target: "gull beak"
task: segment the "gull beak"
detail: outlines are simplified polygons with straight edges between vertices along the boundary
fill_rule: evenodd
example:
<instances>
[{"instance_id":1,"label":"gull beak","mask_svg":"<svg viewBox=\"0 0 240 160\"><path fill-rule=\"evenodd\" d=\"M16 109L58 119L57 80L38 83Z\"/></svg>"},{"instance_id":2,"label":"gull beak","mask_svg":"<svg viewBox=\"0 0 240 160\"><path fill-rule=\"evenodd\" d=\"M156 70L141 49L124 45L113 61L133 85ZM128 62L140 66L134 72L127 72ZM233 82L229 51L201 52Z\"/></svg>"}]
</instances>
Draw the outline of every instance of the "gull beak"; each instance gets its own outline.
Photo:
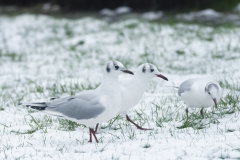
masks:
<instances>
[{"instance_id":1,"label":"gull beak","mask_svg":"<svg viewBox=\"0 0 240 160\"><path fill-rule=\"evenodd\" d=\"M125 73L132 74L132 75L135 74L131 71L126 69L122 70L121 71Z\"/></svg>"},{"instance_id":2,"label":"gull beak","mask_svg":"<svg viewBox=\"0 0 240 160\"><path fill-rule=\"evenodd\" d=\"M168 79L164 76L160 74L156 74L156 76L165 80L168 81Z\"/></svg>"},{"instance_id":3,"label":"gull beak","mask_svg":"<svg viewBox=\"0 0 240 160\"><path fill-rule=\"evenodd\" d=\"M215 102L215 106L217 109L217 103L216 98L213 98L214 104Z\"/></svg>"}]
</instances>

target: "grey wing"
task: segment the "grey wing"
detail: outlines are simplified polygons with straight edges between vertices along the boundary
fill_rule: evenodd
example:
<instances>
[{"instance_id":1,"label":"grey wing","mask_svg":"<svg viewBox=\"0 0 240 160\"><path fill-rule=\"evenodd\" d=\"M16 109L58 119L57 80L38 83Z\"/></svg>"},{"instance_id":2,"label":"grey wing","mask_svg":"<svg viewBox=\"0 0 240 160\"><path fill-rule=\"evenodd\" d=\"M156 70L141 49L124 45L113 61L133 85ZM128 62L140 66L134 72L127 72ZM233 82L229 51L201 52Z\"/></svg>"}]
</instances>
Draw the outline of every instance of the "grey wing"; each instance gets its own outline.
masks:
<instances>
[{"instance_id":1,"label":"grey wing","mask_svg":"<svg viewBox=\"0 0 240 160\"><path fill-rule=\"evenodd\" d=\"M197 79L190 79L185 81L179 86L178 90L178 94L180 97L182 93L186 91L190 91L191 90L191 86L195 83Z\"/></svg>"},{"instance_id":2,"label":"grey wing","mask_svg":"<svg viewBox=\"0 0 240 160\"><path fill-rule=\"evenodd\" d=\"M53 99L52 101L46 102L46 105L49 106L54 106L59 105L65 103L71 99L77 98L82 99L86 101L91 101L91 99L94 99L92 98L97 97L97 96L95 92L92 91L94 90L87 90L89 91L84 91L76 95L72 96L68 96L66 97Z\"/></svg>"},{"instance_id":3,"label":"grey wing","mask_svg":"<svg viewBox=\"0 0 240 160\"><path fill-rule=\"evenodd\" d=\"M81 98L81 96L75 97L77 96L73 96L71 97L70 97L58 100L52 102L48 102L46 103L48 107L46 108L46 112L50 111L50 113L54 114L55 112L57 116L65 116L69 118L73 118L79 120L95 118L101 114L106 110L106 106L104 104L100 103L98 98L92 99L91 100L87 99Z\"/></svg>"}]
</instances>

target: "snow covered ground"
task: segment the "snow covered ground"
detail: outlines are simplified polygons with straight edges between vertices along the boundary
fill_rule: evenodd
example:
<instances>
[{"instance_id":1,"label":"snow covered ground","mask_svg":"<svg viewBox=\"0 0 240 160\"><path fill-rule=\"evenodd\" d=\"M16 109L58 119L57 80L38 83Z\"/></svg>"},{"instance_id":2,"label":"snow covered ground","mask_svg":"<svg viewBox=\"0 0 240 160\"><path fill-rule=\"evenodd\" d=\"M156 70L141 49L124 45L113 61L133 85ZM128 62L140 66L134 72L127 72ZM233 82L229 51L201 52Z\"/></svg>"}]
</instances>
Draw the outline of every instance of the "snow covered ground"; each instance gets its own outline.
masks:
<instances>
[{"instance_id":1,"label":"snow covered ground","mask_svg":"<svg viewBox=\"0 0 240 160\"><path fill-rule=\"evenodd\" d=\"M234 11L237 12L234 14L230 13L225 14L220 12L218 12L212 9L207 9L200 11L193 12L181 14L177 14L176 17L178 19L187 20L185 21L190 21L207 22L218 24L232 23L236 25L240 25L240 15L238 14L236 14L238 11L238 6L237 6Z\"/></svg>"},{"instance_id":2,"label":"snow covered ground","mask_svg":"<svg viewBox=\"0 0 240 160\"><path fill-rule=\"evenodd\" d=\"M131 19L109 24L107 22L89 17L73 20L54 18L42 15L30 15L26 14L17 16L0 16L0 159L165 159L195 159L199 160L218 159L240 159L240 70L239 66L240 58L240 29L236 27L212 27L201 25L179 23L175 24L150 23L135 19ZM161 70L162 74L168 77L169 81L165 82L156 78L149 83L149 87L139 104L129 111L130 117L145 127L154 128L150 131L140 131L126 121L124 117L118 116L109 122L101 124L101 128L97 135L101 143L88 143L89 134L88 128L69 121L48 116L17 105L21 102L49 100L49 97L67 94L74 94L86 89L96 88L101 81L102 71L106 62L113 59L121 61L128 68L134 71L140 64L147 62L153 63ZM187 122L185 112L185 105L178 96L176 89L168 86L178 86L182 81L195 77L208 77L217 80L224 89L224 95L217 108L209 108L203 113L206 118L202 119L198 109L189 110L190 116Z\"/></svg>"}]
</instances>

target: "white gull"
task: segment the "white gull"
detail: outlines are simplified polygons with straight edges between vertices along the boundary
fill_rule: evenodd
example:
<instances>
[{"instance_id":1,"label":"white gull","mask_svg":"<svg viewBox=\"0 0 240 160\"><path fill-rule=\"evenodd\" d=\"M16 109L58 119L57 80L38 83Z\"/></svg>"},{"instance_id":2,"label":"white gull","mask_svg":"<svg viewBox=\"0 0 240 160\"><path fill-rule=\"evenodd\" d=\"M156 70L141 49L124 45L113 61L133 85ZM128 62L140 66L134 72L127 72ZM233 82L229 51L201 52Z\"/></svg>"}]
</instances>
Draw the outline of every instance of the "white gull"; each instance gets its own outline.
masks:
<instances>
[{"instance_id":1,"label":"white gull","mask_svg":"<svg viewBox=\"0 0 240 160\"><path fill-rule=\"evenodd\" d=\"M215 81L208 79L194 78L196 79L189 79L185 81L179 86L178 90L178 94L181 98L187 105L186 111L187 117L188 115L188 108L191 107L197 108L201 108L201 110L200 112L203 117L203 108L206 108L215 105L217 108L217 103L219 102L222 95L222 89L219 84Z\"/></svg>"},{"instance_id":2,"label":"white gull","mask_svg":"<svg viewBox=\"0 0 240 160\"><path fill-rule=\"evenodd\" d=\"M44 113L63 118L65 118L78 123L83 124L89 127L90 134L90 138L89 142L92 142L92 134L98 143L98 140L93 129L97 123L105 122L109 120L118 114L121 107L122 101L122 96L121 91L120 84L118 80L118 76L122 73L134 74L125 68L121 62L115 61L111 61L107 63L105 68L102 82L100 86L93 90L84 91L74 96L70 96L53 100L48 102L23 103L23 105L33 109L38 110Z\"/></svg>"},{"instance_id":3,"label":"white gull","mask_svg":"<svg viewBox=\"0 0 240 160\"><path fill-rule=\"evenodd\" d=\"M122 79L120 79L121 86L122 100L122 104L121 108L119 112L120 113L126 116L126 119L137 127L138 129L143 130L149 130L147 129L142 127L133 122L127 114L127 110L131 109L132 108L136 105L138 104L144 93L147 89L148 85L148 82L152 79L158 77L167 81L169 80L158 71L157 67L152 64L148 63L144 63L137 68L136 72L132 76Z\"/></svg>"}]
</instances>

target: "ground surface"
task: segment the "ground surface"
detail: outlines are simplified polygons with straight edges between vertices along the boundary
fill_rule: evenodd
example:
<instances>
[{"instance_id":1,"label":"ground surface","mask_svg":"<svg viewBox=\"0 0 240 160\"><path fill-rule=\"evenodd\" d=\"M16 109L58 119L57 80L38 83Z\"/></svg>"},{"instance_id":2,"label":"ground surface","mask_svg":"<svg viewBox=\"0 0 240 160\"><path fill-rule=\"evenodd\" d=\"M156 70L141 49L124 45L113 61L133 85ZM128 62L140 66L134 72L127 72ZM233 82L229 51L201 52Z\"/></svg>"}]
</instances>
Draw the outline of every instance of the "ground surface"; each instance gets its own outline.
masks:
<instances>
[{"instance_id":1,"label":"ground surface","mask_svg":"<svg viewBox=\"0 0 240 160\"><path fill-rule=\"evenodd\" d=\"M74 20L70 20L39 15L30 15L26 14L18 16L0 16L0 130L0 159L134 159L196 159L200 160L211 159L240 159L240 99L239 95L240 89L240 71L239 67L240 57L240 29L236 27L212 27L201 25L178 23L171 24L151 23L136 19L130 19L119 22L111 23L89 17ZM129 111L129 116L139 124L154 129L150 131L140 131L126 121L123 117L119 116L109 122L101 124L98 136L100 143L88 143L88 128L66 120L50 117L18 105L21 102L49 100L49 97L67 94L74 94L86 89L96 88L101 81L102 71L106 62L113 59L121 61L128 68L134 71L140 64L147 62L155 64L170 81L164 82L160 79L154 79L149 83L149 87L139 104ZM185 105L178 96L176 89L167 86L177 86L186 79L195 77L207 77L217 80L224 89L223 97L217 108L207 108L204 113L205 119L201 119L198 109L189 110L190 116L186 122Z\"/></svg>"}]
</instances>

